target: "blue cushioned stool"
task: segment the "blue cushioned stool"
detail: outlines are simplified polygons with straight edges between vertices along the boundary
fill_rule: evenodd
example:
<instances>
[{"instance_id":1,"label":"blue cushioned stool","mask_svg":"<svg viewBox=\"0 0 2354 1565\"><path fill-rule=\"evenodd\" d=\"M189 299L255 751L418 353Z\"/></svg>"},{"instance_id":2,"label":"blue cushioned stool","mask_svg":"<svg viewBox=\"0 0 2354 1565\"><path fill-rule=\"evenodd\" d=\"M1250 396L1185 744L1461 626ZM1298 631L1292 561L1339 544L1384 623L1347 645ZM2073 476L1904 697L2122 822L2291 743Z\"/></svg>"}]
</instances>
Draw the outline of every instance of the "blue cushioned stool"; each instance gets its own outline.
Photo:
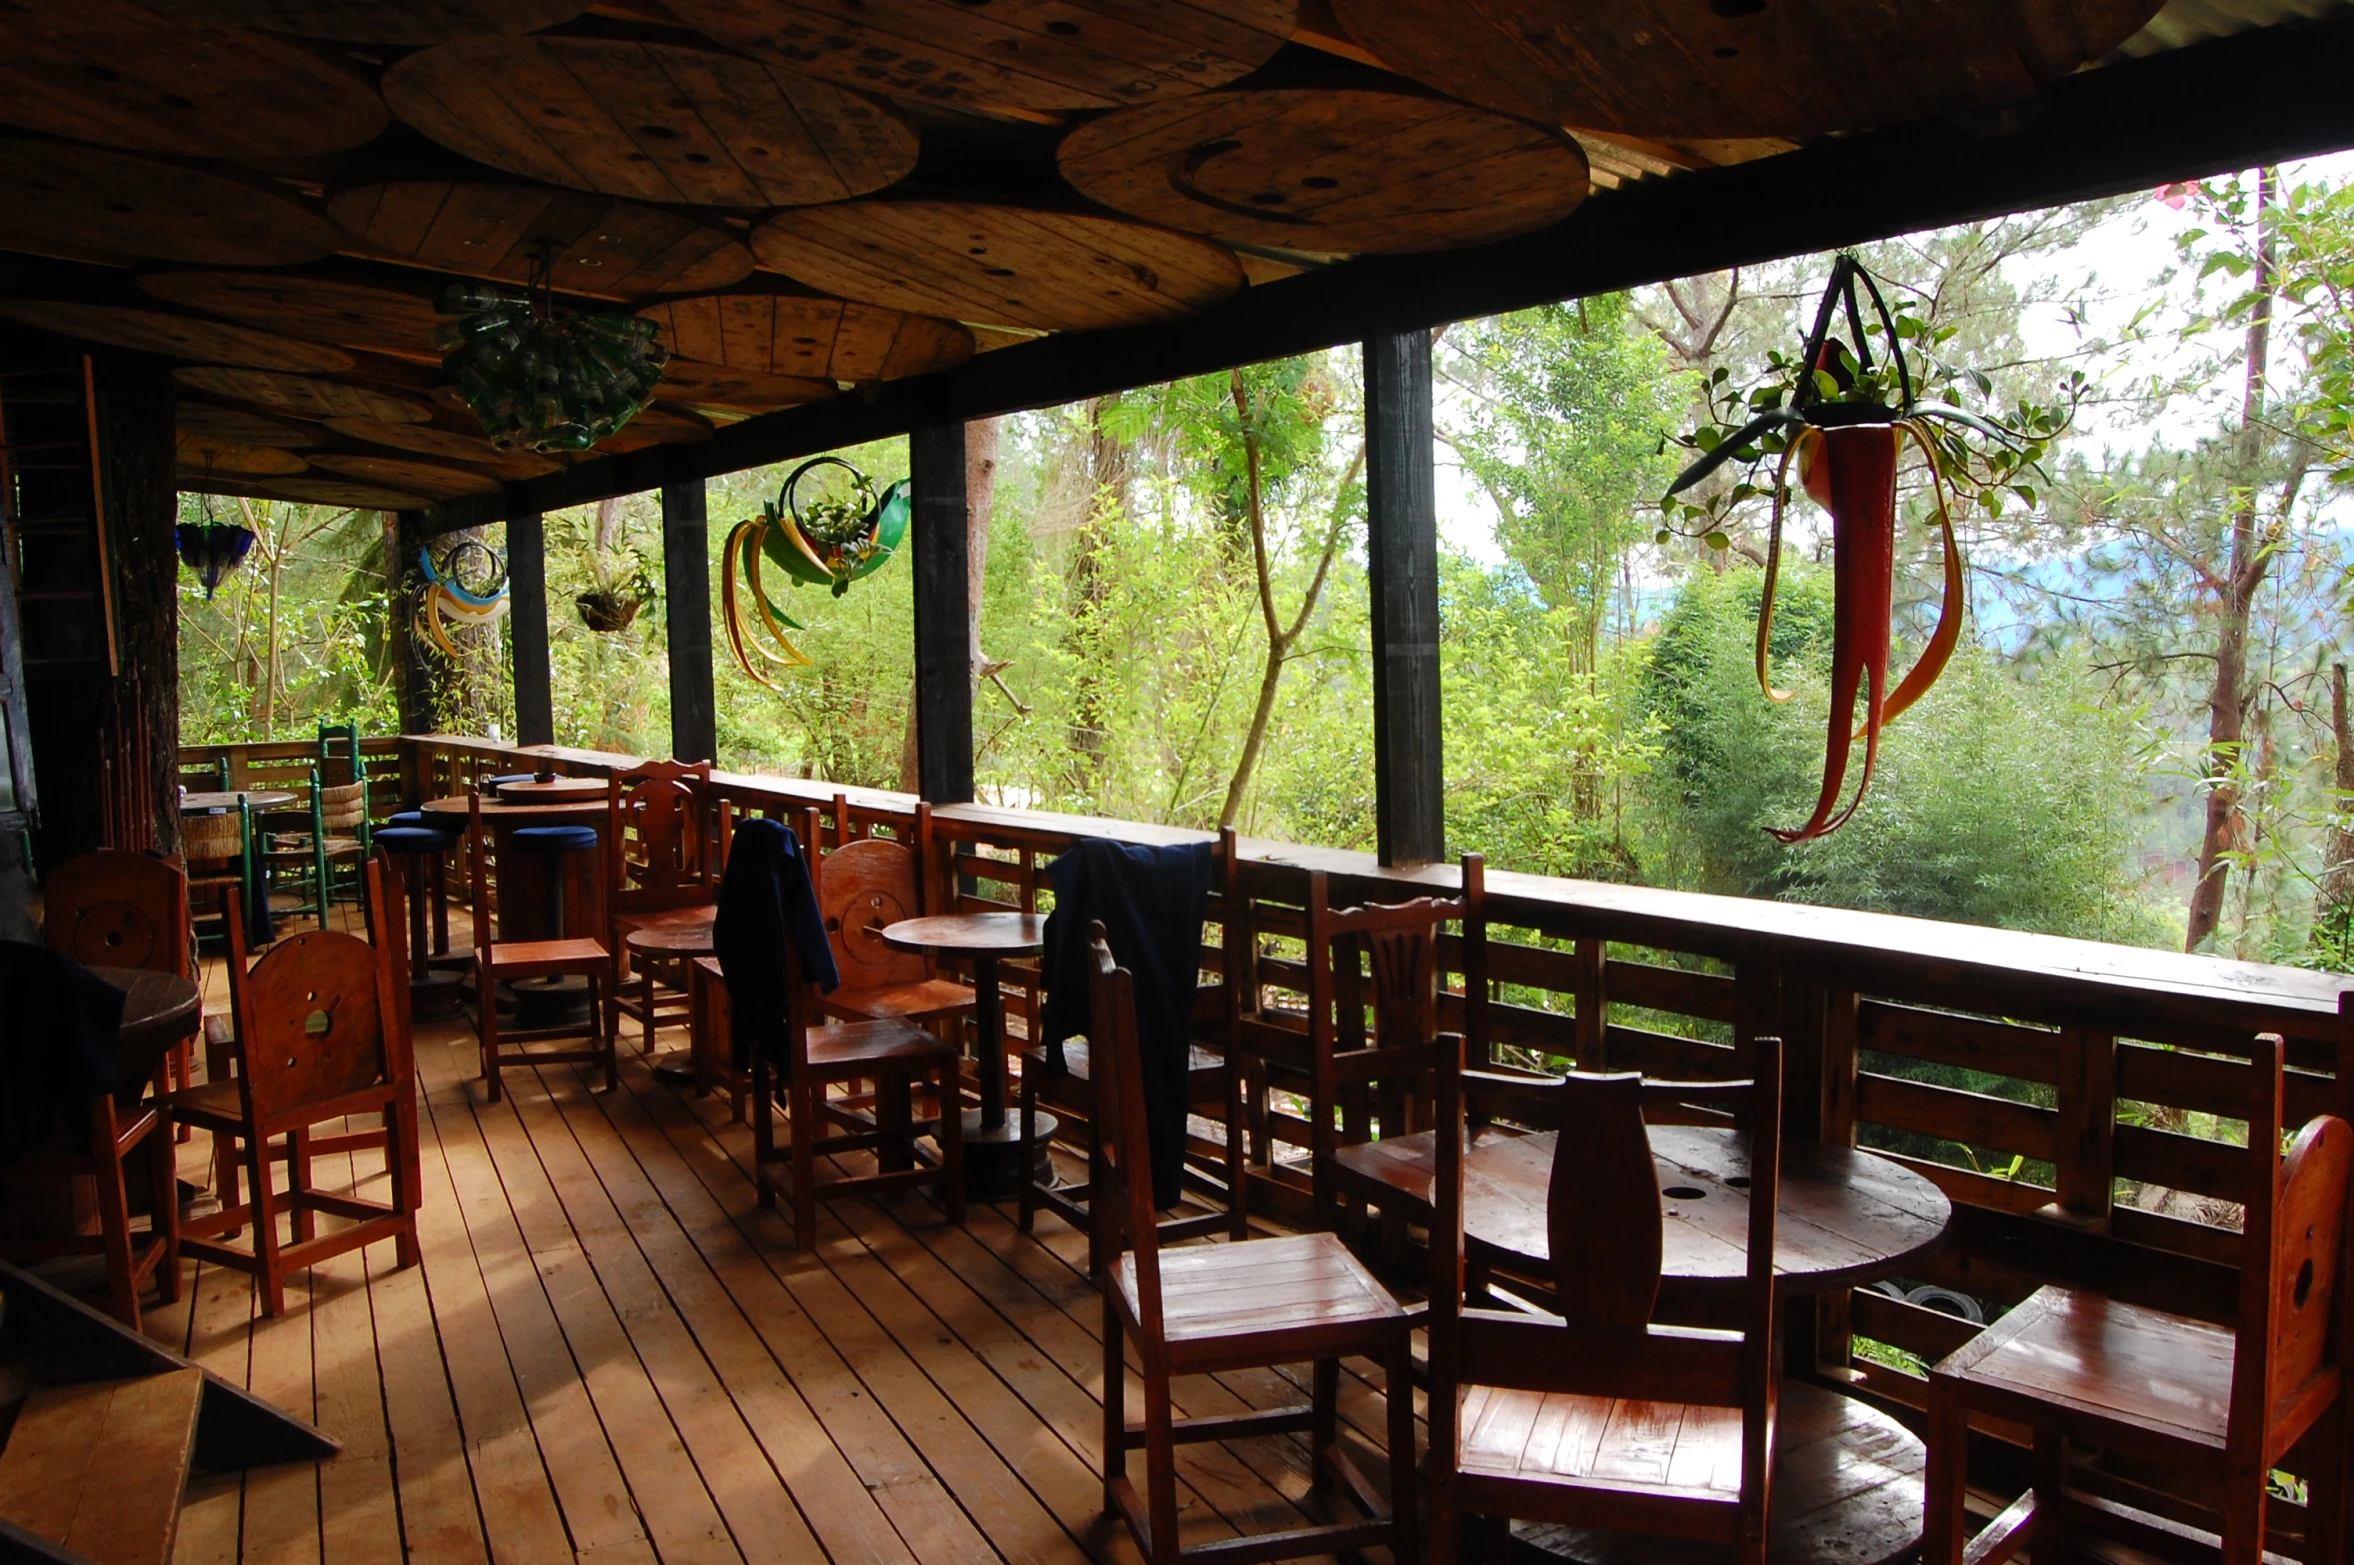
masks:
<instances>
[{"instance_id":1,"label":"blue cushioned stool","mask_svg":"<svg viewBox=\"0 0 2354 1565\"><path fill-rule=\"evenodd\" d=\"M411 1012L413 1017L436 1019L458 1014L464 984L457 973L432 969L427 939L427 901L432 900L441 949L447 950L446 900L442 895L443 858L456 839L430 827L392 824L376 829L372 841L398 861L407 890L409 937Z\"/></svg>"},{"instance_id":2,"label":"blue cushioned stool","mask_svg":"<svg viewBox=\"0 0 2354 1565\"><path fill-rule=\"evenodd\" d=\"M563 861L565 855L577 852L594 852L599 846L599 836L594 827L575 825L551 825L520 828L513 832L511 840L516 850L545 857L547 927L541 938L557 941L566 938Z\"/></svg>"},{"instance_id":3,"label":"blue cushioned stool","mask_svg":"<svg viewBox=\"0 0 2354 1565\"><path fill-rule=\"evenodd\" d=\"M412 912L412 961L420 967L432 966L435 958L447 958L450 953L446 883L446 856L464 836L464 821L455 814L410 810L395 813L374 831L377 837L391 830L424 831L436 837L438 843L430 850L414 839L405 839L414 845L392 850L403 856ZM432 916L432 941L429 948L424 944L421 908L429 902ZM457 970L456 965L443 962L443 970ZM471 967L470 955L462 965ZM452 1014L444 1012L418 1014Z\"/></svg>"}]
</instances>

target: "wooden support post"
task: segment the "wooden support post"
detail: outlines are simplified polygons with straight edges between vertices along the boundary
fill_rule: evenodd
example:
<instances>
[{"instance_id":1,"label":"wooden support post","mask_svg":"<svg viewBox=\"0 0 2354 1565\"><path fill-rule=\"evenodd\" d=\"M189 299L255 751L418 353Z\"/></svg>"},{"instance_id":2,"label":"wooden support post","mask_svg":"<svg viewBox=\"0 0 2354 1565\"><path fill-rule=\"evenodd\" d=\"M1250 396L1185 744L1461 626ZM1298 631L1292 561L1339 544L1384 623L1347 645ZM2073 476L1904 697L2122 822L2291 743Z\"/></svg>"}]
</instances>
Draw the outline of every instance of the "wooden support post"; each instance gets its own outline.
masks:
<instances>
[{"instance_id":1,"label":"wooden support post","mask_svg":"<svg viewBox=\"0 0 2354 1565\"><path fill-rule=\"evenodd\" d=\"M550 629L546 602L544 528L540 512L519 512L507 518L506 533L512 677L518 744L545 745L554 743L550 664Z\"/></svg>"},{"instance_id":2,"label":"wooden support post","mask_svg":"<svg viewBox=\"0 0 2354 1565\"><path fill-rule=\"evenodd\" d=\"M2044 1213L2096 1232L2108 1232L2113 1211L2118 1054L2114 1036L2071 1026L2060 1029L2056 1094L2057 1125L2055 1172L2056 1200Z\"/></svg>"},{"instance_id":3,"label":"wooden support post","mask_svg":"<svg viewBox=\"0 0 2354 1565\"><path fill-rule=\"evenodd\" d=\"M912 535L914 586L915 687L919 786L922 797L935 803L968 802L973 798L973 702L968 565L965 425L956 423L919 426L909 436L913 494Z\"/></svg>"},{"instance_id":4,"label":"wooden support post","mask_svg":"<svg viewBox=\"0 0 2354 1565\"><path fill-rule=\"evenodd\" d=\"M706 481L695 479L663 485L661 492L673 759L690 762L716 759L716 727L711 625Z\"/></svg>"},{"instance_id":5,"label":"wooden support post","mask_svg":"<svg viewBox=\"0 0 2354 1565\"><path fill-rule=\"evenodd\" d=\"M1431 334L1427 329L1371 337L1363 345L1367 447L1368 555L1372 626L1377 837L1380 861L1384 866L1435 862L1445 857L1444 786L1441 724Z\"/></svg>"},{"instance_id":6,"label":"wooden support post","mask_svg":"<svg viewBox=\"0 0 2354 1565\"><path fill-rule=\"evenodd\" d=\"M396 652L399 676L400 722L405 733L424 734L436 731L432 676L416 626L423 588L418 554L425 541L425 512L403 511L394 514L394 524L388 531L388 637Z\"/></svg>"}]
</instances>

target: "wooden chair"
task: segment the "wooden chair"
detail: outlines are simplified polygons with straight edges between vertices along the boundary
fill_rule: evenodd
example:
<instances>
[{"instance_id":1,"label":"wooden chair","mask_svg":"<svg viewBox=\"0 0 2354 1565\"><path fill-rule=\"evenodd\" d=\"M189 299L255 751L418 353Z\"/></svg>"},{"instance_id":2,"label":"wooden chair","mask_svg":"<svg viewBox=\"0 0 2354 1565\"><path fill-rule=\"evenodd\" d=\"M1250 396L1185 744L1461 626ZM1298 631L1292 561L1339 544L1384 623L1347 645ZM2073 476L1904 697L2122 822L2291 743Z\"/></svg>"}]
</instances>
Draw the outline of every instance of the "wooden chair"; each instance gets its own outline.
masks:
<instances>
[{"instance_id":1,"label":"wooden chair","mask_svg":"<svg viewBox=\"0 0 2354 1565\"><path fill-rule=\"evenodd\" d=\"M1024 1145L1034 1140L1035 1117L1041 1105L1061 1118L1058 1135L1077 1140L1074 1120L1085 1121L1090 1176L1082 1183L1064 1184L1032 1177L1023 1181L1016 1216L1021 1232L1033 1231L1035 1213L1042 1207L1089 1235L1089 1274L1100 1280L1110 1254L1103 1219L1092 1207L1092 1195L1101 1177L1096 1125L1101 1109L1089 1040L1072 1039L1063 1044L1063 1072L1052 1075L1046 1048L1027 1048L1022 1055L1020 1118ZM1225 1049L1189 1043L1187 1104L1222 1121L1225 1129L1225 1182L1214 1210L1160 1221L1157 1230L1164 1244L1223 1232L1236 1241L1248 1238L1241 1074ZM1230 998L1238 980L1232 968L1246 959L1247 946L1229 941L1221 949L1219 985L1196 988L1195 1029L1225 1042ZM1232 905L1237 857L1236 832L1222 827L1216 849L1216 877L1223 905Z\"/></svg>"},{"instance_id":2,"label":"wooden chair","mask_svg":"<svg viewBox=\"0 0 2354 1565\"><path fill-rule=\"evenodd\" d=\"M468 844L472 926L476 967L476 1014L487 1100L496 1103L502 1096L501 1070L510 1066L529 1067L546 1064L602 1064L608 1091L619 1085L614 1035L603 1000L618 977L612 951L603 940L555 933L542 939L504 939L494 936L486 832L481 811L482 795L479 787L470 793ZM498 1020L497 985L508 980L578 975L589 985L586 1024L503 1028ZM537 1041L585 1036L584 1045L574 1049L534 1051L522 1046ZM518 872L515 864L502 864L504 875Z\"/></svg>"},{"instance_id":3,"label":"wooden chair","mask_svg":"<svg viewBox=\"0 0 2354 1565\"><path fill-rule=\"evenodd\" d=\"M2077 1489L2067 1461L2072 1443L2139 1459L2177 1476L2147 1496L2154 1505L2173 1497L2218 1501L2222 1558L2232 1565L2255 1565L2264 1555L2269 1473L2286 1466L2308 1483L2306 1565L2343 1559L2345 1435L2342 1281L2349 1174L2354 1168L2354 1129L2337 1116L2316 1116L2301 1129L2285 1158L2277 1154L2283 1118L2282 1040L2269 1034L2254 1040L2247 1115L2249 1156L2237 1325L2229 1328L2054 1286L2045 1286L1931 1370L1927 1529L1923 1557L1929 1565L2000 1565L2025 1545L2039 1561L2065 1557L2069 1527L2082 1523L2159 1553L2177 1553L2190 1522ZM2034 1430L2033 1486L1965 1547L1963 1506L1968 1424L1974 1415L2025 1423Z\"/></svg>"},{"instance_id":4,"label":"wooden chair","mask_svg":"<svg viewBox=\"0 0 2354 1565\"><path fill-rule=\"evenodd\" d=\"M821 1193L829 1198L923 1185L939 1187L951 1223L962 1223L965 1208L959 1047L899 1018L819 1023L816 987L807 979L797 942L787 938L782 956L787 965L784 1080L777 1082L778 1064L757 1050L750 1071L758 1199L762 1207L773 1207L781 1193L791 1202L795 1246L806 1251L815 1238L815 1203ZM859 1149L875 1150L881 1171L818 1183L817 1156ZM874 1082L873 1119L828 1101L829 1086ZM927 1077L933 1082L933 1118L919 1122L913 1115L914 1083ZM776 1141L774 1119L781 1085L792 1141L780 1154ZM928 1130L936 1137L938 1162L926 1167L915 1141Z\"/></svg>"},{"instance_id":5,"label":"wooden chair","mask_svg":"<svg viewBox=\"0 0 2354 1565\"><path fill-rule=\"evenodd\" d=\"M1414 1431L1410 1342L1415 1321L1331 1233L1310 1233L1162 1251L1153 1200L1132 980L1115 965L1099 925L1092 941L1090 1010L1095 1078L1105 1112L1097 1127L1101 1171L1097 1204L1118 1254L1103 1290L1105 1507L1125 1521L1151 1565L1197 1558L1278 1560L1386 1545L1402 1561L1416 1553ZM1183 1546L1177 1531L1175 1445L1302 1431L1310 1435L1313 1492L1324 1496L1338 1480L1364 1512L1363 1518L1311 1525L1268 1536ZM1172 1408L1171 1377L1300 1363L1313 1364L1310 1405L1213 1418L1176 1419ZM1385 1366L1388 1395L1388 1488L1378 1491L1338 1435L1339 1361L1348 1355L1370 1358ZM1461 1041L1451 1035L1424 1042L1423 1057L1447 1100L1460 1071ZM1145 1382L1143 1420L1126 1420L1124 1344L1134 1342ZM1145 1452L1143 1490L1127 1473L1127 1452Z\"/></svg>"},{"instance_id":6,"label":"wooden chair","mask_svg":"<svg viewBox=\"0 0 2354 1565\"><path fill-rule=\"evenodd\" d=\"M935 963L925 956L890 950L879 937L881 927L926 914L924 856L931 837L931 805L919 800L907 842L871 836L848 838L848 804L840 795L834 805L838 846L811 860L820 909L842 984L818 1002L825 1014L847 1020L897 1018L949 1032L939 1024L971 1015L975 1001L971 987L939 977Z\"/></svg>"},{"instance_id":7,"label":"wooden chair","mask_svg":"<svg viewBox=\"0 0 2354 1565\"><path fill-rule=\"evenodd\" d=\"M115 966L167 973L193 981L196 977L188 875L183 860L102 848L61 863L44 877L44 944L84 966ZM186 1088L193 1079L193 1037L180 1041L167 1057L171 1085Z\"/></svg>"},{"instance_id":8,"label":"wooden chair","mask_svg":"<svg viewBox=\"0 0 2354 1565\"><path fill-rule=\"evenodd\" d=\"M1776 1429L1774 1243L1780 1171L1781 1042L1760 1037L1752 1048L1753 1080L1733 1083L1651 1083L1635 1075L1575 1075L1552 1085L1497 1083L1574 1130L1559 1135L1550 1184L1549 1238L1560 1316L1463 1307L1461 1123L1441 1105L1430 1312L1432 1559L1442 1565L1456 1558L1464 1512L1487 1519L1492 1543L1510 1518L1725 1545L1743 1565L1764 1565ZM1661 1196L1645 1123L1646 1104L1686 1104L1719 1102L1752 1127L1746 1277L1730 1331L1654 1324L1661 1277Z\"/></svg>"},{"instance_id":9,"label":"wooden chair","mask_svg":"<svg viewBox=\"0 0 2354 1565\"><path fill-rule=\"evenodd\" d=\"M306 912L320 929L328 928L329 911L336 899L335 866L348 861L356 871L367 855L369 831L367 785L364 775L342 785L325 785L320 768L313 767L310 774L309 830L268 832L265 859L282 873L289 872L306 888L307 898L296 910Z\"/></svg>"},{"instance_id":10,"label":"wooden chair","mask_svg":"<svg viewBox=\"0 0 2354 1565\"><path fill-rule=\"evenodd\" d=\"M639 929L711 923L717 896L716 870L705 842L709 764L655 761L612 777L606 848L609 858L611 945L618 967L606 1014L608 1031L618 1036L623 1015L641 1023L641 1052L651 1052L661 1024L688 1021L686 961L666 961L627 949L626 936ZM657 997L656 979L667 978L675 997L666 1002Z\"/></svg>"},{"instance_id":11,"label":"wooden chair","mask_svg":"<svg viewBox=\"0 0 2354 1565\"><path fill-rule=\"evenodd\" d=\"M236 897L242 906L249 906L256 869L251 806L242 802L234 809L216 813L187 815L181 820L181 849L188 871L188 894L192 923L212 920L224 894ZM218 929L206 928L205 936L226 939L224 925Z\"/></svg>"},{"instance_id":12,"label":"wooden chair","mask_svg":"<svg viewBox=\"0 0 2354 1565\"><path fill-rule=\"evenodd\" d=\"M336 930L307 931L284 939L248 970L241 913L231 904L228 972L241 1059L234 1082L211 1082L168 1099L170 1113L237 1145L247 1188L244 1199L224 1189L221 1212L187 1223L181 1247L197 1256L256 1276L267 1316L284 1312L286 1274L383 1238L394 1240L398 1266L416 1265L417 1147L414 1119L415 1068L401 1000L405 983L392 939L375 944ZM392 1201L383 1203L317 1190L310 1180L314 1125L362 1114L382 1114ZM381 861L363 863L362 884L372 928L392 930ZM287 1190L277 1193L270 1176L274 1142L286 1141ZM250 1250L220 1242L250 1225ZM348 1225L320 1234L319 1215L349 1220ZM277 1221L288 1217L291 1239L281 1241Z\"/></svg>"}]
</instances>

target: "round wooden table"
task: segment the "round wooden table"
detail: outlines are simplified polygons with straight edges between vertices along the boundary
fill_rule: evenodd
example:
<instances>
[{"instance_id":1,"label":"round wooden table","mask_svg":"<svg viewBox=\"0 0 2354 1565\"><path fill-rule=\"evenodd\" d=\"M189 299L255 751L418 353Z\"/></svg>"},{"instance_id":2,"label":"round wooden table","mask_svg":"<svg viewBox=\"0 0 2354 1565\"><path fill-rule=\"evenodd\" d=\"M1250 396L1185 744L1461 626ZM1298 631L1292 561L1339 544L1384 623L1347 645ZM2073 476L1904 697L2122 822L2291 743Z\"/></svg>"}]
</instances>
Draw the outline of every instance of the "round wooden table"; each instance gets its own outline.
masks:
<instances>
[{"instance_id":1,"label":"round wooden table","mask_svg":"<svg viewBox=\"0 0 2354 1565\"><path fill-rule=\"evenodd\" d=\"M606 779L558 777L544 780L536 778L521 782L503 784L497 790L497 800L503 804L534 806L602 801L608 797L609 789Z\"/></svg>"},{"instance_id":2,"label":"round wooden table","mask_svg":"<svg viewBox=\"0 0 2354 1565\"><path fill-rule=\"evenodd\" d=\"M696 958L713 956L715 908L694 909L704 915L701 920L645 925L627 930L623 938L625 961L632 956L642 959L647 968L644 1026L648 1050L657 1032L656 998L652 989L656 967L674 967L678 975L677 989L687 994L691 1037L693 997L692 965ZM651 1068L659 1078L679 1084L698 1083L702 1075L691 1047L671 1050L654 1057Z\"/></svg>"},{"instance_id":3,"label":"round wooden table","mask_svg":"<svg viewBox=\"0 0 2354 1565\"><path fill-rule=\"evenodd\" d=\"M879 938L892 949L936 958L968 961L972 965L975 990L974 1014L981 1052L981 1109L966 1116L963 1147L968 1191L976 1199L999 1200L1015 1197L1057 1127L1050 1116L1038 1115L1034 1139L1025 1145L1018 1124L1007 1115L1008 1080L999 966L1004 959L1037 954L1043 949L1045 916L1007 910L911 918L882 927Z\"/></svg>"},{"instance_id":4,"label":"round wooden table","mask_svg":"<svg viewBox=\"0 0 2354 1565\"><path fill-rule=\"evenodd\" d=\"M194 1034L201 1022L201 993L195 982L177 975L133 968L94 966L88 970L108 984L125 992L126 997L115 1050L118 1100L135 1101L160 1070L168 1053L179 1041Z\"/></svg>"},{"instance_id":5,"label":"round wooden table","mask_svg":"<svg viewBox=\"0 0 2354 1565\"><path fill-rule=\"evenodd\" d=\"M241 804L258 811L284 808L295 803L298 796L289 790L246 790L222 792L190 792L180 796L179 808L182 815L226 812L237 809Z\"/></svg>"},{"instance_id":6,"label":"round wooden table","mask_svg":"<svg viewBox=\"0 0 2354 1565\"><path fill-rule=\"evenodd\" d=\"M1825 1294L1893 1273L1936 1246L1952 1216L1949 1199L1922 1175L1868 1151L1785 1139L1774 1252L1778 1286L1785 1295ZM1738 1285L1745 1273L1748 1226L1748 1141L1735 1130L1662 1124L1649 1130L1663 1200L1662 1280L1703 1286ZM1465 1225L1468 1240L1517 1271L1550 1272L1547 1203L1555 1136L1550 1132L1488 1140L1472 1149L1465 1162Z\"/></svg>"}]
</instances>

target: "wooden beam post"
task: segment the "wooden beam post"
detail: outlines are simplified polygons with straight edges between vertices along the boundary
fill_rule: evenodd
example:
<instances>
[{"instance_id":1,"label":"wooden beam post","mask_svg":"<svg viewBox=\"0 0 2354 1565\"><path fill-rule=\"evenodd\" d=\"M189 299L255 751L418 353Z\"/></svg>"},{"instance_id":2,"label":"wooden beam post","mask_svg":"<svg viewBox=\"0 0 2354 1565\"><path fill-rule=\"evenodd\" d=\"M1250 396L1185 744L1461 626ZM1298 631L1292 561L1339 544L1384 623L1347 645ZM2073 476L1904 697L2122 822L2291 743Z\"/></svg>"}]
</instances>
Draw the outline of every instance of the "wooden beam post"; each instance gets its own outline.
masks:
<instances>
[{"instance_id":1,"label":"wooden beam post","mask_svg":"<svg viewBox=\"0 0 2354 1565\"><path fill-rule=\"evenodd\" d=\"M518 744L544 745L553 743L549 624L546 601L544 524L539 512L518 512L507 519L506 532L512 674Z\"/></svg>"},{"instance_id":2,"label":"wooden beam post","mask_svg":"<svg viewBox=\"0 0 2354 1565\"><path fill-rule=\"evenodd\" d=\"M1432 335L1427 329L1374 336L1363 344L1367 451L1368 558L1372 622L1376 809L1379 858L1384 866L1436 862L1446 857L1441 724L1433 408L1431 378Z\"/></svg>"},{"instance_id":3,"label":"wooden beam post","mask_svg":"<svg viewBox=\"0 0 2354 1565\"><path fill-rule=\"evenodd\" d=\"M400 722L404 733L419 734L436 732L433 695L433 678L416 625L424 586L418 556L427 536L427 514L421 511L394 512L394 526L388 531L392 557L388 560L388 633L396 652L399 681Z\"/></svg>"},{"instance_id":4,"label":"wooden beam post","mask_svg":"<svg viewBox=\"0 0 2354 1565\"><path fill-rule=\"evenodd\" d=\"M706 482L700 478L663 485L661 492L673 759L684 761L716 760L716 728L709 571Z\"/></svg>"},{"instance_id":5,"label":"wooden beam post","mask_svg":"<svg viewBox=\"0 0 2354 1565\"><path fill-rule=\"evenodd\" d=\"M965 426L961 423L919 425L908 437L914 502L911 522L914 580L915 685L919 786L922 797L935 803L968 802L973 798L973 702L968 567Z\"/></svg>"}]
</instances>

